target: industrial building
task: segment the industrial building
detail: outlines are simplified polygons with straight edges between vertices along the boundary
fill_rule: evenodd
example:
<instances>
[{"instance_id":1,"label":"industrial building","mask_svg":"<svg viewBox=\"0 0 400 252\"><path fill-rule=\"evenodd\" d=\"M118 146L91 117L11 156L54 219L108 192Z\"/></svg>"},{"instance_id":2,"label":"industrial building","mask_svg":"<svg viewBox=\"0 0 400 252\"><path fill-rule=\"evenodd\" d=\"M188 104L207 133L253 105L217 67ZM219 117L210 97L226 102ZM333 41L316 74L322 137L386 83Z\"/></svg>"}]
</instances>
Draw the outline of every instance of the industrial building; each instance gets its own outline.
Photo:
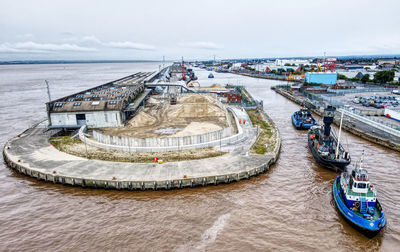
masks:
<instances>
[{"instance_id":1,"label":"industrial building","mask_svg":"<svg viewBox=\"0 0 400 252\"><path fill-rule=\"evenodd\" d=\"M139 106L150 92L150 90L146 90L143 81L152 73L138 73L89 89L46 103L49 124L49 128L77 128L85 124L89 127L116 127L123 126L126 120L130 118L135 112Z\"/></svg>"},{"instance_id":2,"label":"industrial building","mask_svg":"<svg viewBox=\"0 0 400 252\"><path fill-rule=\"evenodd\" d=\"M285 66L285 64L296 65L296 66L303 65L307 65L311 64L311 60L309 59L276 59L275 61L275 65L278 66Z\"/></svg>"},{"instance_id":3,"label":"industrial building","mask_svg":"<svg viewBox=\"0 0 400 252\"><path fill-rule=\"evenodd\" d=\"M327 85L333 85L337 83L337 73L335 72L307 72L305 75L305 82L308 83L315 83Z\"/></svg>"}]
</instances>

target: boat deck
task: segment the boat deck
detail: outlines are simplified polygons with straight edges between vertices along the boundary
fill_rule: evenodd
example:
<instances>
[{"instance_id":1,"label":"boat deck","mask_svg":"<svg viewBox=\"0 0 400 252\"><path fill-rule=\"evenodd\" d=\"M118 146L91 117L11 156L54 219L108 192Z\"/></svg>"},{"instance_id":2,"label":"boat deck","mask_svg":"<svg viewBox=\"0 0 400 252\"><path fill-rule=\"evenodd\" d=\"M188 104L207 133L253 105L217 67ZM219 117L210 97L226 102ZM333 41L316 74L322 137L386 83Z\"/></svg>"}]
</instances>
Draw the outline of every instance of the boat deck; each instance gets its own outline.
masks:
<instances>
[{"instance_id":1,"label":"boat deck","mask_svg":"<svg viewBox=\"0 0 400 252\"><path fill-rule=\"evenodd\" d=\"M377 207L378 203L377 205L376 203L374 211L374 215L372 216L374 220L381 218L381 213L379 209ZM358 211L351 211L355 214L360 217L363 217L363 214ZM340 183L336 183L337 190L340 192ZM341 192L340 194L339 192L340 198L343 202L345 201L342 195L341 196ZM350 207L349 209L351 210Z\"/></svg>"}]
</instances>

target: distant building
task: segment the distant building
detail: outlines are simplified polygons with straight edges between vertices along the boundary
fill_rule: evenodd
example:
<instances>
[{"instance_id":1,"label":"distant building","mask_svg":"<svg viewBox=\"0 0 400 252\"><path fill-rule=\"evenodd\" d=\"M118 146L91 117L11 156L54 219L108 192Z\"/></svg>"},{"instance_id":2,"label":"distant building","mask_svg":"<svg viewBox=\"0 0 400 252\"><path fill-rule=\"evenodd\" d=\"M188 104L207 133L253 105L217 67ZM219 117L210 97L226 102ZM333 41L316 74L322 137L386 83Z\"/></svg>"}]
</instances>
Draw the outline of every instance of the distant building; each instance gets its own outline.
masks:
<instances>
[{"instance_id":1,"label":"distant building","mask_svg":"<svg viewBox=\"0 0 400 252\"><path fill-rule=\"evenodd\" d=\"M141 99L136 99L145 89L142 80L143 73L139 73L111 82L71 95L46 103L49 122L49 127L54 128L77 128L85 124L91 127L112 127L123 126L125 122L138 106ZM136 103L131 104L134 100Z\"/></svg>"},{"instance_id":2,"label":"distant building","mask_svg":"<svg viewBox=\"0 0 400 252\"><path fill-rule=\"evenodd\" d=\"M377 62L377 64L381 66L384 65L392 65L394 66L399 64L399 60L395 59L378 59Z\"/></svg>"},{"instance_id":3,"label":"distant building","mask_svg":"<svg viewBox=\"0 0 400 252\"><path fill-rule=\"evenodd\" d=\"M308 83L315 83L328 85L332 85L336 84L337 80L337 74L335 71L334 73L328 72L307 72L305 75L305 82Z\"/></svg>"},{"instance_id":4,"label":"distant building","mask_svg":"<svg viewBox=\"0 0 400 252\"><path fill-rule=\"evenodd\" d=\"M305 59L276 59L275 61L275 65L280 66L285 66L285 64L288 64L293 65L293 64L297 66L302 65L309 65L311 62L311 60Z\"/></svg>"},{"instance_id":5,"label":"distant building","mask_svg":"<svg viewBox=\"0 0 400 252\"><path fill-rule=\"evenodd\" d=\"M231 103L240 103L241 101L241 94L236 90L232 90L227 94L228 102Z\"/></svg>"}]
</instances>

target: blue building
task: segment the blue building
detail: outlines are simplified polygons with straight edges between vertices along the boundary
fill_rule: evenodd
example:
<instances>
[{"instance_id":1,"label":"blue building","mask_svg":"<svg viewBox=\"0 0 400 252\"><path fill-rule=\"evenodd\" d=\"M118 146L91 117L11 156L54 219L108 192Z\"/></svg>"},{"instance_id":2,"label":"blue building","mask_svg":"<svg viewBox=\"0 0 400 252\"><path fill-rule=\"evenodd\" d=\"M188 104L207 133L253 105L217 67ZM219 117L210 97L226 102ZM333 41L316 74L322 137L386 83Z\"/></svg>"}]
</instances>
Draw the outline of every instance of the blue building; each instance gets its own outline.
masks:
<instances>
[{"instance_id":1,"label":"blue building","mask_svg":"<svg viewBox=\"0 0 400 252\"><path fill-rule=\"evenodd\" d=\"M328 85L333 85L337 83L337 73L327 72L307 72L305 75L305 82L308 83L316 83Z\"/></svg>"}]
</instances>

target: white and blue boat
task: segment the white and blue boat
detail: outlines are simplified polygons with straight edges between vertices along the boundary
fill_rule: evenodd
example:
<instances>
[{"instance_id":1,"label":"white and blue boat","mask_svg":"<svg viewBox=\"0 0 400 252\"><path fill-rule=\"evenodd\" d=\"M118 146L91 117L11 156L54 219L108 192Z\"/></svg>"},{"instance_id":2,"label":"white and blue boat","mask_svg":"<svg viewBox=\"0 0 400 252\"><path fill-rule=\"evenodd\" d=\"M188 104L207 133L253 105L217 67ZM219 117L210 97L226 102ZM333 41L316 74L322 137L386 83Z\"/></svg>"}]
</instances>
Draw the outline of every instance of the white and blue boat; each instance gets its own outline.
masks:
<instances>
[{"instance_id":1,"label":"white and blue boat","mask_svg":"<svg viewBox=\"0 0 400 252\"><path fill-rule=\"evenodd\" d=\"M360 167L354 169L349 172L344 172L339 176L336 179L333 184L333 197L336 205L340 212L348 222L361 232L370 237L372 237L379 233L386 223L384 212L380 203L377 198L377 194L374 186L370 183L367 170L363 169Z\"/></svg>"},{"instance_id":2,"label":"white and blue boat","mask_svg":"<svg viewBox=\"0 0 400 252\"><path fill-rule=\"evenodd\" d=\"M309 129L313 126L318 124L314 118L313 117L311 113L307 108L303 107L300 110L295 112L291 117L293 125L297 128L295 129L302 130Z\"/></svg>"},{"instance_id":3,"label":"white and blue boat","mask_svg":"<svg viewBox=\"0 0 400 252\"><path fill-rule=\"evenodd\" d=\"M214 76L211 72L208 76L208 78L214 78Z\"/></svg>"}]
</instances>

